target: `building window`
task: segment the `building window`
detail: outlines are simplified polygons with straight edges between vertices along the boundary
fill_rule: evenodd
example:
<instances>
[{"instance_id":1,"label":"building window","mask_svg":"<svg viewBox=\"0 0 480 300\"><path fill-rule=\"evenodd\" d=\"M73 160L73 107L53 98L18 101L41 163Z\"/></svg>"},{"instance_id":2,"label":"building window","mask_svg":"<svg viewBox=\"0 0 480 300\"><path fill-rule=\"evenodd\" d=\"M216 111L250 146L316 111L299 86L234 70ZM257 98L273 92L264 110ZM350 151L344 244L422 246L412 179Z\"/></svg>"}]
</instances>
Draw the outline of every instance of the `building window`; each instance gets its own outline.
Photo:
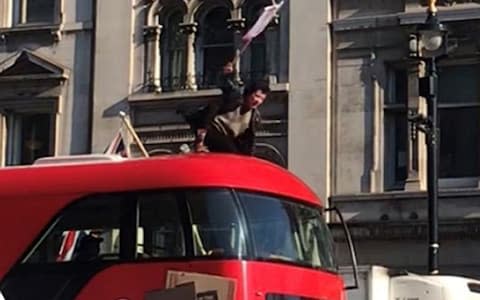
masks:
<instances>
[{"instance_id":1,"label":"building window","mask_svg":"<svg viewBox=\"0 0 480 300\"><path fill-rule=\"evenodd\" d=\"M178 10L171 13L166 19L164 23L164 29L162 33L162 41L161 46L162 56L162 88L167 91L170 90L177 90L184 87L185 79L185 67L186 69L185 60L186 54L185 50L186 46L185 34L181 32L180 25L183 20L183 13Z\"/></svg>"},{"instance_id":2,"label":"building window","mask_svg":"<svg viewBox=\"0 0 480 300\"><path fill-rule=\"evenodd\" d=\"M408 74L406 69L389 69L388 74L387 92L386 94L384 106L385 130L385 161L384 163L385 175L384 181L386 190L398 189L402 189L405 180L407 176L407 138L408 122L406 117L408 97Z\"/></svg>"},{"instance_id":3,"label":"building window","mask_svg":"<svg viewBox=\"0 0 480 300\"><path fill-rule=\"evenodd\" d=\"M52 156L54 153L54 115L49 113L25 112L7 111L6 115L7 135L7 146L6 165L27 165L31 164L38 158L48 156Z\"/></svg>"},{"instance_id":4,"label":"building window","mask_svg":"<svg viewBox=\"0 0 480 300\"><path fill-rule=\"evenodd\" d=\"M13 0L13 16L14 24L21 24L50 23L54 23L56 19L56 5L58 0Z\"/></svg>"},{"instance_id":5,"label":"building window","mask_svg":"<svg viewBox=\"0 0 480 300\"><path fill-rule=\"evenodd\" d=\"M228 27L227 21L230 17L230 13L228 9L224 7L218 7L209 11L205 16L199 28L199 40L201 46L200 51L202 52L201 59L199 64L200 70L199 74L200 78L198 82L201 88L208 88L215 87L220 69L227 59L232 58L234 51L233 31L229 30Z\"/></svg>"},{"instance_id":6,"label":"building window","mask_svg":"<svg viewBox=\"0 0 480 300\"><path fill-rule=\"evenodd\" d=\"M476 177L480 175L480 123L478 119L480 115L480 64L470 64L466 65L444 66L439 68L439 115L440 137L440 163L439 178L455 178Z\"/></svg>"},{"instance_id":7,"label":"building window","mask_svg":"<svg viewBox=\"0 0 480 300\"><path fill-rule=\"evenodd\" d=\"M250 52L249 69L249 74L246 76L242 76L247 78L253 80L263 79L267 73L267 63L266 59L267 53L267 45L266 41L265 32L262 32L259 36L254 39L249 47ZM256 5L250 9L247 20L247 28L251 28L263 11L264 5Z\"/></svg>"}]
</instances>

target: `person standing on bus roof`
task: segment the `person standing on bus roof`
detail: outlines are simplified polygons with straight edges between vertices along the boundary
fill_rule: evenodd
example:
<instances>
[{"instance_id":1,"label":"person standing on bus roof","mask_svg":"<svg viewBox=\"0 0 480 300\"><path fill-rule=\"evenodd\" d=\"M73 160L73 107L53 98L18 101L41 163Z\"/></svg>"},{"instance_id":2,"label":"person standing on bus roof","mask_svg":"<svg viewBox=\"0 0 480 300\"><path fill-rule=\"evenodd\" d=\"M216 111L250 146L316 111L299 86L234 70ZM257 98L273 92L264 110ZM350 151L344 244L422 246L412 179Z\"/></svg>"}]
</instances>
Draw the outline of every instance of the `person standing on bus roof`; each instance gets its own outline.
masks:
<instances>
[{"instance_id":1,"label":"person standing on bus roof","mask_svg":"<svg viewBox=\"0 0 480 300\"><path fill-rule=\"evenodd\" d=\"M189 123L194 130L196 135L195 144L195 151L200 152L223 152L249 155L253 155L255 142L255 132L257 127L260 123L260 115L257 108L262 105L270 92L269 84L264 81L255 81L248 84L242 89L240 83L235 80L235 72L232 61L228 61L223 67L219 82L219 87L222 91L222 99L216 103L210 103L202 112L200 117L195 120L195 124Z\"/></svg>"}]
</instances>

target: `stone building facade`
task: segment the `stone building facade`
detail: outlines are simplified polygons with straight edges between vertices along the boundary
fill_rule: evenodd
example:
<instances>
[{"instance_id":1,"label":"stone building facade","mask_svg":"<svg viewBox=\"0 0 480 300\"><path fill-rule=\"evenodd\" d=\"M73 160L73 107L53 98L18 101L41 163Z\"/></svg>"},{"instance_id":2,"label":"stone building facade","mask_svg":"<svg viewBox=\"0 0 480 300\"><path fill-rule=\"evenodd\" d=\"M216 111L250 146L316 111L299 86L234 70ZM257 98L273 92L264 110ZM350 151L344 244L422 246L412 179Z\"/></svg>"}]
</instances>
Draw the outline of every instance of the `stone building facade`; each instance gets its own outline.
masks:
<instances>
[{"instance_id":1,"label":"stone building facade","mask_svg":"<svg viewBox=\"0 0 480 300\"><path fill-rule=\"evenodd\" d=\"M331 105L332 160L330 202L339 207L351 223L358 249L360 262L367 265L373 263L426 272L427 252L426 148L424 135L415 131L407 119L408 113L425 113L427 104L419 94L418 78L424 74L425 66L411 55L409 45L416 26L426 20L426 4L419 1L376 0L366 1L342 0L332 2L332 24L333 65L331 81L333 98ZM439 175L440 198L439 202L440 228L440 271L479 276L478 268L480 257L477 253L480 245L478 241L479 218L480 133L479 112L480 98L478 83L480 79L479 48L479 17L480 7L477 1L437 1L440 21L448 27L448 56L438 60L439 76L439 95L440 156Z\"/></svg>"},{"instance_id":2,"label":"stone building facade","mask_svg":"<svg viewBox=\"0 0 480 300\"><path fill-rule=\"evenodd\" d=\"M218 97L221 91L215 87L219 69L225 61L239 45L241 35L255 20L263 7L272 1L140 1L136 4L128 2L120 4L114 0L98 1L96 49L96 64L94 77L96 109L93 116L93 126L96 131L92 143L97 152L104 146L106 133L119 125L117 116L119 110L129 110L134 125L149 152L153 155L178 152L179 145L192 142L193 137L178 110L198 107ZM256 154L261 157L266 157L286 167L288 159L287 143L288 115L288 9L284 9L264 34L255 40L236 63L240 78L244 81L255 79L269 80L273 92L269 102L262 109L263 122Z\"/></svg>"},{"instance_id":3,"label":"stone building facade","mask_svg":"<svg viewBox=\"0 0 480 300\"><path fill-rule=\"evenodd\" d=\"M46 155L89 152L92 131L90 117L93 106L92 97L91 75L93 68L92 55L94 14L93 1L65 1L47 0L43 1L21 0L1 0L0 5L0 165L30 164L36 158Z\"/></svg>"}]
</instances>

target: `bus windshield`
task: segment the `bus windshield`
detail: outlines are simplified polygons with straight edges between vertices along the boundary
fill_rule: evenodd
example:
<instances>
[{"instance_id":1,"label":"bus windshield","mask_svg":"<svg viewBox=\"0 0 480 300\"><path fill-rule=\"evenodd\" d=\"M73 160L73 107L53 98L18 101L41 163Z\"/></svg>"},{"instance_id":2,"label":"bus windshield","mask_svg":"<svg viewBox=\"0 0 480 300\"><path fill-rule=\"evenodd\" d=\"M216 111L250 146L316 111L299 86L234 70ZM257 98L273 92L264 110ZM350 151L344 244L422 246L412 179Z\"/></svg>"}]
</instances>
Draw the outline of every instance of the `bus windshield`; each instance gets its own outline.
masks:
<instances>
[{"instance_id":1,"label":"bus windshield","mask_svg":"<svg viewBox=\"0 0 480 300\"><path fill-rule=\"evenodd\" d=\"M250 193L239 192L241 202L245 210L246 218L257 259L271 261L282 261L296 263L315 268L322 268L335 270L335 263L333 257L333 243L328 229L318 208L307 206L297 202L293 202L274 197Z\"/></svg>"}]
</instances>

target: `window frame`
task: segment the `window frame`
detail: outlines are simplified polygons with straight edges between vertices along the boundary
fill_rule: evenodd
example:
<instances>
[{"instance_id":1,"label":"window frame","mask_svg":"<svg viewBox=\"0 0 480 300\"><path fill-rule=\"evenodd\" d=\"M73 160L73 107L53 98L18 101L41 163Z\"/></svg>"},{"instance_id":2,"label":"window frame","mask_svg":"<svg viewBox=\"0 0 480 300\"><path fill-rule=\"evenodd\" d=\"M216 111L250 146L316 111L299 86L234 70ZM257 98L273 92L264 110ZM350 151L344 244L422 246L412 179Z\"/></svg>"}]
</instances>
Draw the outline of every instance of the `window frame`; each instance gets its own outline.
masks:
<instances>
[{"instance_id":1,"label":"window frame","mask_svg":"<svg viewBox=\"0 0 480 300\"><path fill-rule=\"evenodd\" d=\"M55 25L61 23L61 14L62 0L51 0L53 5L51 15L52 13L52 19L49 21L42 21L34 22L28 20L28 15L27 8L29 0L11 0L11 18L13 27L22 26L48 25Z\"/></svg>"},{"instance_id":2,"label":"window frame","mask_svg":"<svg viewBox=\"0 0 480 300\"><path fill-rule=\"evenodd\" d=\"M252 41L250 45L245 52L245 59L241 61L244 66L243 70L248 70L246 74L242 74L242 79L258 80L265 79L266 76L270 75L268 68L270 58L269 55L270 49L275 49L275 47L280 45L272 45L267 38L268 31L272 29L269 28L270 23L265 30L257 37ZM264 7L265 7L265 3L260 2L258 3L251 3L247 4L246 11L246 17L247 29L254 25L261 13ZM262 47L263 57L262 59L264 64L263 70L254 70L254 64L255 58L258 58L254 54L254 49L258 49L258 48ZM279 33L278 29L275 34L278 39Z\"/></svg>"},{"instance_id":3,"label":"window frame","mask_svg":"<svg viewBox=\"0 0 480 300\"><path fill-rule=\"evenodd\" d=\"M180 25L183 21L184 12L179 8L174 8L163 17L158 16L158 24L162 24L162 32L160 38L160 49L159 49L161 57L161 86L164 91L173 91L182 89L185 87L186 79L186 73L187 63L186 59L187 51L187 39L185 33L180 32ZM183 35L182 41L183 43L182 47L177 47L175 36L171 36L171 34L176 34L170 29L175 18L176 13L182 15L182 19L179 23L175 25L179 31L177 34ZM172 53L177 52L182 52L182 60L180 70L175 70L172 62ZM179 73L178 79L173 76L173 73Z\"/></svg>"},{"instance_id":4,"label":"window frame","mask_svg":"<svg viewBox=\"0 0 480 300\"><path fill-rule=\"evenodd\" d=\"M193 252L193 246L191 229L189 217L187 212L188 210L183 189L158 189L156 190L131 192L134 196L135 200L133 200L137 203L138 221L135 232L137 232L140 227L140 222L142 218L141 211L141 206L142 196L146 195L163 194L172 194L177 202L177 206L178 212L179 222L183 232L183 240L182 242L184 249L185 256L161 257L156 257L142 258L138 257L138 251L135 251L135 262L146 261L152 261L173 260L171 261L179 260L190 259ZM139 245L136 243L135 247Z\"/></svg>"},{"instance_id":5,"label":"window frame","mask_svg":"<svg viewBox=\"0 0 480 300\"><path fill-rule=\"evenodd\" d=\"M54 265L62 265L81 264L83 263L73 260L65 261L61 263L55 262L51 262L29 263L28 261L39 247L45 242L64 216L72 211L72 209L84 202L89 201L98 201L97 198L108 197L119 197L117 201L121 202L118 206L123 213L127 212L120 221L119 259L113 261L129 261L135 258L136 254L136 242L128 244L126 241L131 240L136 241L136 235L137 233L135 229L132 230L132 226L136 221L138 224L138 219L133 211L130 209L138 203L135 197L131 195L135 193L125 192L127 193L118 192L116 193L97 193L81 197L73 201L52 217L51 221L48 224L41 232L37 238L33 240L30 246L22 257L21 261L21 265L39 266ZM111 263L113 260L99 260L100 263ZM137 228L138 226L133 227Z\"/></svg>"},{"instance_id":6,"label":"window frame","mask_svg":"<svg viewBox=\"0 0 480 300\"><path fill-rule=\"evenodd\" d=\"M5 114L7 127L6 134L7 138L5 158L6 162L6 165L28 165L32 163L24 163L24 154L21 145L23 144L24 138L22 129L17 125L22 124L22 128L25 123L25 117L32 117L40 115L47 115L49 119L48 122L48 153L46 156L52 156L55 151L55 115L51 113L11 113ZM33 160L40 158L40 156Z\"/></svg>"},{"instance_id":7,"label":"window frame","mask_svg":"<svg viewBox=\"0 0 480 300\"><path fill-rule=\"evenodd\" d=\"M384 124L384 189L389 191L392 190L403 190L405 181L396 180L395 175L395 166L388 167L385 161L394 159L393 155L396 147L391 146L389 140L396 139L392 136L393 132L389 123L394 124L393 119L389 121L388 118L396 115L406 114L408 111L408 90L404 103L399 103L399 101L395 101L395 89L396 83L391 74L398 70L403 69L407 71L407 79L410 71L409 67L401 63L390 62L385 64L387 79L387 89L383 100ZM440 189L460 188L469 188L478 186L480 178L480 173L479 176L467 177L443 177L438 179ZM474 64L480 67L480 58L474 57L466 57L462 58L458 58L442 60L438 64L438 68L470 65ZM450 109L461 108L480 108L480 101L476 102L438 103L438 111ZM408 135L405 135L407 150L409 146ZM410 129L410 125L407 121L407 134ZM412 150L417 152L417 149Z\"/></svg>"},{"instance_id":8,"label":"window frame","mask_svg":"<svg viewBox=\"0 0 480 300\"><path fill-rule=\"evenodd\" d=\"M208 89L215 88L221 66L219 66L218 70L212 74L213 78L208 74L207 77L206 71L208 66L206 60L206 54L208 49L224 49L232 52L224 55L230 55L234 53L235 45L235 35L233 31L228 28L228 20L231 14L229 8L225 6L217 5L204 10L200 15L199 20L199 30L196 38L195 45L196 66L195 66L197 77L197 82L199 89ZM224 21L225 23L225 31L228 31L231 36L231 43L224 42L206 43L207 34L205 32L206 25L211 17L210 14L216 10L222 10L226 13L227 17ZM228 46L232 49L227 50Z\"/></svg>"},{"instance_id":9,"label":"window frame","mask_svg":"<svg viewBox=\"0 0 480 300\"><path fill-rule=\"evenodd\" d=\"M0 119L4 119L6 122L0 122L0 132L4 131L5 143L0 156L3 156L3 165L20 165L14 163L16 155L21 159L22 153L14 154L15 149L13 145L11 145L13 137L11 125L7 122L10 117L17 118L23 115L34 114L46 114L50 115L49 150L49 155L55 155L56 151L58 122L57 118L58 110L58 105L59 99L54 97L49 98L15 99L8 100L0 99Z\"/></svg>"},{"instance_id":10,"label":"window frame","mask_svg":"<svg viewBox=\"0 0 480 300\"><path fill-rule=\"evenodd\" d=\"M187 208L188 216L188 229L191 237L188 241L191 245L191 252L188 253L190 257L196 260L200 260L205 259L209 260L212 259L234 259L238 260L245 259L252 259L253 255L251 242L249 234L249 231L246 226L247 225L244 212L235 189L224 187L219 187L217 188L204 188L186 189L181 192L185 198L185 204ZM193 192L200 191L198 190L209 192L222 191L227 192L230 196L229 201L231 201L231 206L235 211L236 216L239 223L240 234L243 235L243 241L246 247L244 253L237 255L226 255L219 257L204 255L196 255L194 250L193 231L193 220L191 208L188 202L187 194Z\"/></svg>"},{"instance_id":11,"label":"window frame","mask_svg":"<svg viewBox=\"0 0 480 300\"><path fill-rule=\"evenodd\" d=\"M244 218L246 234L247 244L251 247L251 251L249 257L250 260L259 261L269 261L264 258L260 257L256 248L256 243L254 239L253 231L248 220L247 209L244 204L244 200L242 200L242 194L247 195L252 195L271 198L281 203L286 203L290 205L298 205L318 212L321 217L325 217L325 212L323 207L304 202L299 199L294 199L275 194L268 193L243 189L233 189L233 193L236 194L236 197L241 210L241 214ZM338 274L338 265L337 258L334 251L334 243L333 236L330 235L332 249L331 256L334 266L330 268L322 266L314 266L296 261L291 261L283 260L274 262L278 264L283 264L306 268L313 270L326 272L334 274ZM294 224L290 224L297 230L299 230L297 222ZM325 219L323 219L325 227L329 230Z\"/></svg>"},{"instance_id":12,"label":"window frame","mask_svg":"<svg viewBox=\"0 0 480 300\"><path fill-rule=\"evenodd\" d=\"M440 177L439 173L439 188L458 188L477 187L480 179L480 171L477 176L455 177ZM476 66L478 69L478 80L480 80L480 58L472 57L467 58L446 60L438 62L438 67L440 73L441 71L442 68L467 66L474 67ZM480 91L479 93L477 101L467 102L452 102L442 103L437 100L438 113L439 118L442 110L456 109L463 108L480 108ZM480 135L477 140L480 144ZM441 76L441 72L439 75L439 78ZM439 152L441 151L439 148ZM479 159L480 162L480 156ZM441 160L440 163L441 166Z\"/></svg>"},{"instance_id":13,"label":"window frame","mask_svg":"<svg viewBox=\"0 0 480 300\"><path fill-rule=\"evenodd\" d=\"M386 64L387 84L387 92L383 102L384 126L384 158L383 162L384 166L384 190L402 190L408 175L404 173L405 179L397 178L397 154L398 145L397 137L399 128L397 128L397 118L405 117L405 123L407 124L407 134L408 132L409 128L406 115L408 110L408 90L405 99L397 99L397 78L399 72L406 72L407 87L408 89L408 77L409 71L408 66L397 64ZM408 133L405 137L406 147L405 159L407 159L408 143ZM388 164L387 161L395 162L392 164ZM408 165L407 160L404 164ZM409 171L407 169L405 173Z\"/></svg>"}]
</instances>

